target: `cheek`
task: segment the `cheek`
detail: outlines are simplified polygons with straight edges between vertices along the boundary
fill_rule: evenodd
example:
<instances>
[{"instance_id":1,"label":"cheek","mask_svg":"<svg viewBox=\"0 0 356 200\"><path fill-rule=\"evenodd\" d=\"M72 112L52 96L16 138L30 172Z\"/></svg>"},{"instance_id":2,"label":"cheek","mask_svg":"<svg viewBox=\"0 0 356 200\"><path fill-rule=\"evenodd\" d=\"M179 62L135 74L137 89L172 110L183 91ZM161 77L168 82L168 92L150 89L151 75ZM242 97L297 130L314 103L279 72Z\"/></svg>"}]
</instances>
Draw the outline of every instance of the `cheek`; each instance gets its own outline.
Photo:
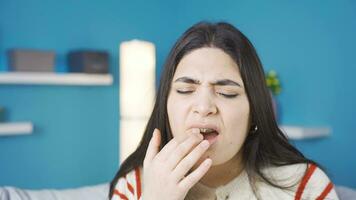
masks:
<instances>
[{"instance_id":1,"label":"cheek","mask_svg":"<svg viewBox=\"0 0 356 200\"><path fill-rule=\"evenodd\" d=\"M237 133L235 133L240 135L247 131L247 129L249 122L249 114L248 110L241 110L238 112L236 112L231 115L227 120L228 128L231 130L235 130L239 132Z\"/></svg>"},{"instance_id":2,"label":"cheek","mask_svg":"<svg viewBox=\"0 0 356 200\"><path fill-rule=\"evenodd\" d=\"M186 104L182 103L181 101L177 101L175 96L173 95L173 96L168 98L167 105L167 110L169 121L170 126L172 133L174 137L183 138L184 135L180 134L183 133L184 133L185 121L186 117L186 113L187 107L186 109Z\"/></svg>"},{"instance_id":3,"label":"cheek","mask_svg":"<svg viewBox=\"0 0 356 200\"><path fill-rule=\"evenodd\" d=\"M244 101L242 101L238 104L230 107L230 108L233 107L237 109L226 109L224 120L225 122L226 120L226 124L231 131L235 130L239 132L235 134L242 135L240 134L245 135L249 124L250 116L250 109L249 104L247 99L244 99Z\"/></svg>"},{"instance_id":4,"label":"cheek","mask_svg":"<svg viewBox=\"0 0 356 200\"><path fill-rule=\"evenodd\" d=\"M224 117L224 122L227 133L227 142L229 146L236 150L239 150L244 142L249 130L250 111L248 102L238 106L239 109L233 110L227 110L226 114L222 117Z\"/></svg>"}]
</instances>

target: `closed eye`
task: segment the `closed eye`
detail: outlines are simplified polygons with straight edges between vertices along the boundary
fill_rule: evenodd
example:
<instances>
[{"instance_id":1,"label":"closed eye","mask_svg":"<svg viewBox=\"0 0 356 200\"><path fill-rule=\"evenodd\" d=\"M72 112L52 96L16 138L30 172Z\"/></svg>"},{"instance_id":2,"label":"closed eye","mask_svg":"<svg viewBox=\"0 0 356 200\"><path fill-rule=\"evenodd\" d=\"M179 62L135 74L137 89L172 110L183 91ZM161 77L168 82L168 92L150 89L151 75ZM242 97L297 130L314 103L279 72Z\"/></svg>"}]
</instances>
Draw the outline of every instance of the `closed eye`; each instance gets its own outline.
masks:
<instances>
[{"instance_id":1,"label":"closed eye","mask_svg":"<svg viewBox=\"0 0 356 200\"><path fill-rule=\"evenodd\" d=\"M229 94L219 93L220 92L216 93L227 98L234 98L238 96L238 94ZM193 92L193 91L188 90L188 91L175 90L178 92L176 93L183 94L189 94Z\"/></svg>"},{"instance_id":2,"label":"closed eye","mask_svg":"<svg viewBox=\"0 0 356 200\"><path fill-rule=\"evenodd\" d=\"M184 94L188 94L194 92L192 91L183 91L177 90L177 93Z\"/></svg>"},{"instance_id":3,"label":"closed eye","mask_svg":"<svg viewBox=\"0 0 356 200\"><path fill-rule=\"evenodd\" d=\"M227 98L234 98L238 96L238 94L228 94L218 93L218 94L223 96Z\"/></svg>"}]
</instances>

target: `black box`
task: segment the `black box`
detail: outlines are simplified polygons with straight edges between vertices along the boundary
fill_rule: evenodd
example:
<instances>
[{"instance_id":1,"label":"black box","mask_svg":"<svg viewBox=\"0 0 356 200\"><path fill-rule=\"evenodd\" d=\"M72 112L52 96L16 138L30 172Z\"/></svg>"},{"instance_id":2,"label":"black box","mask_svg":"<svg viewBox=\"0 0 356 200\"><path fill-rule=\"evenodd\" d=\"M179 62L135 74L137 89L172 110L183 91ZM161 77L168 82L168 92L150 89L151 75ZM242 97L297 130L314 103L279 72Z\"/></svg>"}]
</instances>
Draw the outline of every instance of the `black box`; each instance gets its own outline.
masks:
<instances>
[{"instance_id":1,"label":"black box","mask_svg":"<svg viewBox=\"0 0 356 200\"><path fill-rule=\"evenodd\" d=\"M109 62L109 55L107 52L103 51L80 50L79 50L75 51L72 51L68 53L67 61L68 63L69 71L72 72L97 73L104 74L109 72L108 68Z\"/></svg>"},{"instance_id":2,"label":"black box","mask_svg":"<svg viewBox=\"0 0 356 200\"><path fill-rule=\"evenodd\" d=\"M36 72L53 72L54 70L55 56L55 52L53 51L38 50L32 49L11 49L7 51L8 55L9 71L15 71Z\"/></svg>"}]
</instances>

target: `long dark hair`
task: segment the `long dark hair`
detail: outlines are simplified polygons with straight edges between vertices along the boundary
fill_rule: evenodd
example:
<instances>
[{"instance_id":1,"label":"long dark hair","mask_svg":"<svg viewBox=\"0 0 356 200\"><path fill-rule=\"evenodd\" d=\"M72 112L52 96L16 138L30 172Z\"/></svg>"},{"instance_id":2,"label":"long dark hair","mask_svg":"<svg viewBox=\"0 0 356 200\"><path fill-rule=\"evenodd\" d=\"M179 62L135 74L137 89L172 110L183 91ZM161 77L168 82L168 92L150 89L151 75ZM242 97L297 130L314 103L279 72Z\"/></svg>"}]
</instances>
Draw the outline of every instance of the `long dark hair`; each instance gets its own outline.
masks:
<instances>
[{"instance_id":1,"label":"long dark hair","mask_svg":"<svg viewBox=\"0 0 356 200\"><path fill-rule=\"evenodd\" d=\"M250 105L250 110L251 124L258 127L257 131L249 134L245 141L243 148L243 157L246 171L252 184L257 177L261 178L269 184L279 188L286 188L275 183L263 174L262 169L269 166L281 166L299 163L316 163L306 158L295 148L290 144L285 136L278 126L274 115L270 93L266 85L263 68L255 49L249 40L242 33L229 23L222 22L218 23L201 22L194 25L190 28L178 39L167 58L161 77L159 86L153 111L151 115L138 148L124 161L111 183L109 197L112 197L118 179L137 167L142 166L146 151L154 129L157 128L161 131L162 137L161 147L168 143L172 136L167 113L167 102L172 80L178 64L183 57L190 52L196 49L204 47L210 47L219 48L229 55L237 63L246 91Z\"/></svg>"}]
</instances>

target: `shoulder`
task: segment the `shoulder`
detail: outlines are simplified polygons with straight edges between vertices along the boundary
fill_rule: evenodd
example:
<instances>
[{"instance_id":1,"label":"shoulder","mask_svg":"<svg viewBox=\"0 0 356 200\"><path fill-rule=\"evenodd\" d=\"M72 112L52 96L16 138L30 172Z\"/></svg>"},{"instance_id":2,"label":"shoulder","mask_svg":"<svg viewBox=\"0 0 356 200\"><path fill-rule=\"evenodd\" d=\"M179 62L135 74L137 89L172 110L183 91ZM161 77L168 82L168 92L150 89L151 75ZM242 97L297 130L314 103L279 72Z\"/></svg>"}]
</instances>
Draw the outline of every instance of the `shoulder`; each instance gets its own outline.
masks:
<instances>
[{"instance_id":1,"label":"shoulder","mask_svg":"<svg viewBox=\"0 0 356 200\"><path fill-rule=\"evenodd\" d=\"M335 191L334 185L324 171L315 165L314 164L310 164L305 174L300 182L298 189L296 194L305 198L310 199L338 199L337 195Z\"/></svg>"},{"instance_id":2,"label":"shoulder","mask_svg":"<svg viewBox=\"0 0 356 200\"><path fill-rule=\"evenodd\" d=\"M298 183L304 175L308 167L308 165L303 163L301 164L295 164L280 166L275 166L264 168L262 171L264 175L275 183L287 187L298 184Z\"/></svg>"},{"instance_id":3,"label":"shoulder","mask_svg":"<svg viewBox=\"0 0 356 200\"><path fill-rule=\"evenodd\" d=\"M333 184L329 178L324 171L317 166L313 164L304 164L297 164L289 165L278 167L274 167L268 168L264 170L264 174L269 178L280 185L285 186L292 186L295 193L295 199L338 199Z\"/></svg>"},{"instance_id":4,"label":"shoulder","mask_svg":"<svg viewBox=\"0 0 356 200\"><path fill-rule=\"evenodd\" d=\"M141 199L142 189L141 178L142 180L142 169L140 168L135 168L135 169L131 171L124 176L118 179L118 181L115 187L113 195L112 200L139 200Z\"/></svg>"}]
</instances>

